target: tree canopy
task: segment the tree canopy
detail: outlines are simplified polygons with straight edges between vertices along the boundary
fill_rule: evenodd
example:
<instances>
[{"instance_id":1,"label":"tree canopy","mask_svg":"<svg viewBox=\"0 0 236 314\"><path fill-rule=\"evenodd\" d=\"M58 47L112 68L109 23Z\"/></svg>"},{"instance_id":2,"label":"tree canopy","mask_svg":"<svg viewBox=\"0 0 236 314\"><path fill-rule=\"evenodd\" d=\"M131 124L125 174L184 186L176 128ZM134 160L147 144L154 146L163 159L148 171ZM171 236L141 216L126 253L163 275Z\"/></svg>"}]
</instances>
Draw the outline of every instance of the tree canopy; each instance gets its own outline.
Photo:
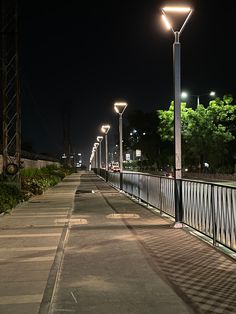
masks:
<instances>
[{"instance_id":1,"label":"tree canopy","mask_svg":"<svg viewBox=\"0 0 236 314\"><path fill-rule=\"evenodd\" d=\"M233 97L230 95L225 95L223 99L217 98L209 102L208 107L200 104L195 109L186 107L186 103L181 103L181 113L182 143L183 161L187 166L191 165L197 167L200 165L202 169L204 163L208 163L212 169L216 169L225 165L227 166L227 162L232 161L235 150L235 144L236 131L235 127L236 121L236 106L233 102ZM158 110L160 122L158 129L163 142L174 142L174 103L172 102L168 110Z\"/></svg>"}]
</instances>

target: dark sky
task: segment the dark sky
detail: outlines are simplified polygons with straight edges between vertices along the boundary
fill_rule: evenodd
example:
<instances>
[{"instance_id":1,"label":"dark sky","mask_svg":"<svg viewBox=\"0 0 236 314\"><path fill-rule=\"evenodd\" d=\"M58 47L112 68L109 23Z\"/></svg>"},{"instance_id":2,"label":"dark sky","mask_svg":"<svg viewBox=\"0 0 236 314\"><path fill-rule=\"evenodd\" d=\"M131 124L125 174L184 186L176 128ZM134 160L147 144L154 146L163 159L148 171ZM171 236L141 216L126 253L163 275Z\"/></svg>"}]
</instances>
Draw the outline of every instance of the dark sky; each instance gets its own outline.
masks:
<instances>
[{"instance_id":1,"label":"dark sky","mask_svg":"<svg viewBox=\"0 0 236 314\"><path fill-rule=\"evenodd\" d=\"M148 112L162 108L167 108L173 98L172 47L174 35L165 29L160 19L160 9L164 4L177 5L178 1L165 2L156 0L107 0L101 1L55 0L20 0L19 15L20 30L19 34L22 95L22 140L31 143L37 152L46 152L60 156L63 152L63 128L69 130L73 149L76 153L82 153L83 159L87 162L94 142L99 134L102 123L110 123L112 127L108 137L113 138L118 124L118 118L113 111L113 103L119 98L125 99L128 103L126 114L138 109ZM194 0L186 2L195 9L181 36L182 62L182 90L188 90L190 94L205 94L212 89L221 97L229 92L236 97L235 72L235 11L233 1Z\"/></svg>"}]
</instances>

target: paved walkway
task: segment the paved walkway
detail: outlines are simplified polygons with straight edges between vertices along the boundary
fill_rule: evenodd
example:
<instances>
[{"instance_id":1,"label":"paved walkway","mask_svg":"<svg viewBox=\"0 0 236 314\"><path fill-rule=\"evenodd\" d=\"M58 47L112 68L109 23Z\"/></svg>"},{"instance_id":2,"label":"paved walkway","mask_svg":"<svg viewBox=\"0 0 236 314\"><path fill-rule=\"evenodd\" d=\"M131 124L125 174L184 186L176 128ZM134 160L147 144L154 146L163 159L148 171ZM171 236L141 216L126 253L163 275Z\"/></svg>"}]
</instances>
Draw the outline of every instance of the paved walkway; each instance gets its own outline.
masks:
<instances>
[{"instance_id":1,"label":"paved walkway","mask_svg":"<svg viewBox=\"0 0 236 314\"><path fill-rule=\"evenodd\" d=\"M0 291L0 313L22 314L49 313L123 313L145 314L162 313L236 313L236 261L225 255L186 231L173 229L171 221L152 212L110 186L93 174L85 172L71 175L57 186L47 191L44 195L36 197L16 208L10 216L0 217L0 274L1 278Z\"/></svg>"},{"instance_id":2,"label":"paved walkway","mask_svg":"<svg viewBox=\"0 0 236 314\"><path fill-rule=\"evenodd\" d=\"M13 210L11 215L0 216L0 313L5 314L31 314L38 313L49 277L53 280L53 271L56 267L60 256L60 246L65 233L67 229L67 221L73 206L74 196L78 183L78 175L72 175L44 194L33 198L29 201L18 206ZM48 295L50 289L48 288Z\"/></svg>"}]
</instances>

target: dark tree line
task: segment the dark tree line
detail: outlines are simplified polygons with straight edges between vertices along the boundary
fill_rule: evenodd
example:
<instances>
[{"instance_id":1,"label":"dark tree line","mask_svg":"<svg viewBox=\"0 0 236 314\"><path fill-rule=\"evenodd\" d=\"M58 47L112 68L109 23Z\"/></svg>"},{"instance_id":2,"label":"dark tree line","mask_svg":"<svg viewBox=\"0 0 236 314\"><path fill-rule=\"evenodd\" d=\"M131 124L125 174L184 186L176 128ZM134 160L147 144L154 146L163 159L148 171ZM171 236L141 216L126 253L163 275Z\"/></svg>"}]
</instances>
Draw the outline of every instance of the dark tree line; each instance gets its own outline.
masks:
<instances>
[{"instance_id":1,"label":"dark tree line","mask_svg":"<svg viewBox=\"0 0 236 314\"><path fill-rule=\"evenodd\" d=\"M185 102L181 104L182 142L182 153L183 167L187 167L191 170L196 171L202 171L207 170L213 172L225 172L229 173L235 171L234 166L236 163L236 106L231 95L225 95L222 99L218 98L209 102L207 106L200 104L194 109L188 107ZM135 111L127 116L128 122L124 132L124 146L126 150L133 150L140 149L142 152L142 164L147 168L162 169L174 163L174 104L172 102L168 110L158 110L148 113L141 111Z\"/></svg>"}]
</instances>

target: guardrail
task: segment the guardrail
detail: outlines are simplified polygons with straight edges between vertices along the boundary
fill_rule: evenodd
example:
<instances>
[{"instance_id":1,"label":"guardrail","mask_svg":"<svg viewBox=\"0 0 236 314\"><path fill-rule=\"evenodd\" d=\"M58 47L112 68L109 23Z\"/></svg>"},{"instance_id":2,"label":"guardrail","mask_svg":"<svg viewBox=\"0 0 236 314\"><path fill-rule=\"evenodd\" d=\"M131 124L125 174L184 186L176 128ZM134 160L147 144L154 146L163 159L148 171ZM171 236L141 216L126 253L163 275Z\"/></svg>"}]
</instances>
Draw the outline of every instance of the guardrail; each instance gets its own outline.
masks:
<instances>
[{"instance_id":1,"label":"guardrail","mask_svg":"<svg viewBox=\"0 0 236 314\"><path fill-rule=\"evenodd\" d=\"M235 251L236 251L236 188L205 182L183 179L182 181L182 205L183 217L182 222L187 225L212 238L214 244L219 243ZM152 206L157 208L162 212L164 212L173 217L175 216L174 179L165 177L135 172L123 172L123 191L135 197ZM108 177L108 182L116 188L120 188L120 174L109 172Z\"/></svg>"}]
</instances>

